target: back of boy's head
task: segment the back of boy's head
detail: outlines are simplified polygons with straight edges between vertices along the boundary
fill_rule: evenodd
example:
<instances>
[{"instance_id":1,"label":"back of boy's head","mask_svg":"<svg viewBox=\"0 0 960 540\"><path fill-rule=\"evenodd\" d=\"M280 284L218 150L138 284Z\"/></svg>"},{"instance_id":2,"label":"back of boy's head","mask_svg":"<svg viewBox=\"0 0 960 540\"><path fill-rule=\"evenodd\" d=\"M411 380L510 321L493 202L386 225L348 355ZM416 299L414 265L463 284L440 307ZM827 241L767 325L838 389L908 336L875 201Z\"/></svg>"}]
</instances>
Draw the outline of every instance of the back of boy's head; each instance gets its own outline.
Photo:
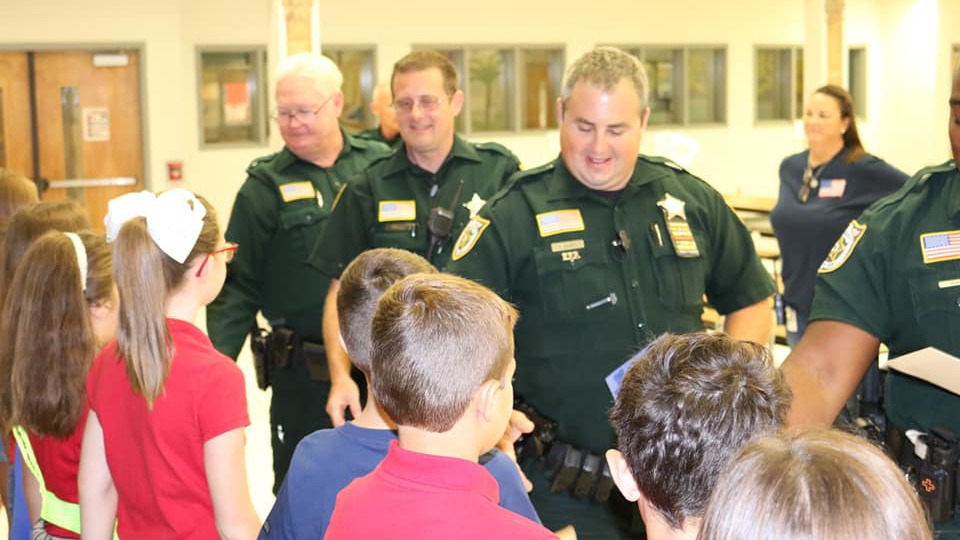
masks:
<instances>
[{"instance_id":1,"label":"back of boy's head","mask_svg":"<svg viewBox=\"0 0 960 540\"><path fill-rule=\"evenodd\" d=\"M625 376L610 417L618 438L618 445L641 493L674 529L680 529L687 519L700 517L720 472L740 447L752 437L778 431L782 427L792 396L783 376L774 365L767 349L755 343L735 340L723 335L699 334L661 336L641 351Z\"/></svg>"},{"instance_id":2,"label":"back of boy's head","mask_svg":"<svg viewBox=\"0 0 960 540\"><path fill-rule=\"evenodd\" d=\"M405 276L416 273L435 273L437 269L425 259L409 251L392 248L378 248L362 252L345 268L340 278L340 286L337 296L337 309L341 335L352 363L360 370L369 376L370 370L371 327L378 300L391 285Z\"/></svg>"},{"instance_id":3,"label":"back of boy's head","mask_svg":"<svg viewBox=\"0 0 960 540\"><path fill-rule=\"evenodd\" d=\"M373 319L371 360L373 393L378 404L397 424L439 433L449 431L464 414L470 401L485 382L502 379L513 356L512 332L517 316L516 310L489 289L466 279L447 274L413 274L398 281L385 292L379 302Z\"/></svg>"}]
</instances>

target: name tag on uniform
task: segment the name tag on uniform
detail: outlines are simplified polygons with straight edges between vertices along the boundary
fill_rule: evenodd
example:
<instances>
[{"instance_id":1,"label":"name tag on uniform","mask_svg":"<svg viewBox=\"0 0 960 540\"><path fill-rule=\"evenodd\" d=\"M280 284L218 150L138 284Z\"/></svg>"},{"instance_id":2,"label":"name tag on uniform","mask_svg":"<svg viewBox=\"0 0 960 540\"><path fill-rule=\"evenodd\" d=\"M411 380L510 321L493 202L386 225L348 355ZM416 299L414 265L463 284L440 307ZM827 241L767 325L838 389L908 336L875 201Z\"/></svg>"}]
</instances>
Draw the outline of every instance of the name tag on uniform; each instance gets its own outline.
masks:
<instances>
[{"instance_id":1,"label":"name tag on uniform","mask_svg":"<svg viewBox=\"0 0 960 540\"><path fill-rule=\"evenodd\" d=\"M568 209L544 213L536 215L537 224L541 237L545 237L562 233L585 230L583 219L579 209Z\"/></svg>"},{"instance_id":2,"label":"name tag on uniform","mask_svg":"<svg viewBox=\"0 0 960 540\"><path fill-rule=\"evenodd\" d=\"M380 201L379 205L378 222L398 221L413 220L416 218L416 209L414 200L396 200L392 201Z\"/></svg>"},{"instance_id":3,"label":"name tag on uniform","mask_svg":"<svg viewBox=\"0 0 960 540\"><path fill-rule=\"evenodd\" d=\"M312 198L316 196L316 192L311 182L297 182L281 185L279 188L281 196L284 202L289 202L302 199Z\"/></svg>"},{"instance_id":4,"label":"name tag on uniform","mask_svg":"<svg viewBox=\"0 0 960 540\"><path fill-rule=\"evenodd\" d=\"M842 198L845 192L846 179L827 179L820 181L820 185L818 195L821 198Z\"/></svg>"}]
</instances>

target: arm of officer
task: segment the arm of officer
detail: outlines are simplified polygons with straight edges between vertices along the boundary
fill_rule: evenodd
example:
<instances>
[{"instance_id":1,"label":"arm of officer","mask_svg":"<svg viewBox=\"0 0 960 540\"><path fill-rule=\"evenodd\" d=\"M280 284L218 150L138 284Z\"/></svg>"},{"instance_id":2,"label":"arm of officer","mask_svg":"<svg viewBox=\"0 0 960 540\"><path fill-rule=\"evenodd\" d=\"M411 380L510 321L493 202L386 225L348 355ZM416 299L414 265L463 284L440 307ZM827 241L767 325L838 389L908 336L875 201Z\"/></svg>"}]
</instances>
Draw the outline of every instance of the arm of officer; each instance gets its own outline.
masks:
<instances>
[{"instance_id":1,"label":"arm of officer","mask_svg":"<svg viewBox=\"0 0 960 540\"><path fill-rule=\"evenodd\" d=\"M277 226L279 211L279 195L255 177L249 176L237 195L225 235L226 239L240 246L233 260L228 266L227 278L221 291L215 300L207 306L207 329L213 344L221 353L236 359L254 323L257 313L262 306L263 274L262 268L268 246Z\"/></svg>"},{"instance_id":2,"label":"arm of officer","mask_svg":"<svg viewBox=\"0 0 960 540\"><path fill-rule=\"evenodd\" d=\"M829 427L870 366L877 356L880 341L872 335L851 324L830 320L816 320L809 324L802 339L787 358L781 368L793 392L793 402L787 421L789 426L814 425L820 427Z\"/></svg>"},{"instance_id":3,"label":"arm of officer","mask_svg":"<svg viewBox=\"0 0 960 540\"><path fill-rule=\"evenodd\" d=\"M336 302L337 294L340 288L339 279L331 279L324 306L323 317L323 331L331 383L330 391L325 410L331 419L334 426L341 426L345 421L345 410L348 406L354 418L361 413L361 405L359 399L359 388L350 376L351 364L349 357L341 342L340 331Z\"/></svg>"},{"instance_id":4,"label":"arm of officer","mask_svg":"<svg viewBox=\"0 0 960 540\"><path fill-rule=\"evenodd\" d=\"M765 298L759 302L734 311L725 316L724 327L724 332L735 339L747 340L762 344L769 343L773 326L772 320L773 316L769 298Z\"/></svg>"}]
</instances>

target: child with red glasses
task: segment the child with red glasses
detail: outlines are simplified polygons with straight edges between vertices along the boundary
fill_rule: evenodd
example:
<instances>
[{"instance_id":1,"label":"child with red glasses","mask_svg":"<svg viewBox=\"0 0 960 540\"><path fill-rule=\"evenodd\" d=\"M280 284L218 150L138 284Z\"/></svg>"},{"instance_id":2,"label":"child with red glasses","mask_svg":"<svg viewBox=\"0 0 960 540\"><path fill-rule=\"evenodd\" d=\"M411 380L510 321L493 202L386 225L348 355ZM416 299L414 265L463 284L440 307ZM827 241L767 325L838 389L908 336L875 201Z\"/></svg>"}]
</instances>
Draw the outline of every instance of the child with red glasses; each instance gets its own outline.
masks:
<instances>
[{"instance_id":1,"label":"child with red glasses","mask_svg":"<svg viewBox=\"0 0 960 540\"><path fill-rule=\"evenodd\" d=\"M129 194L111 201L105 222L108 240L114 241L114 265L121 306L118 339L95 359L86 385L90 410L84 435L79 478L83 538L109 539L115 517L120 538L254 538L260 525L250 499L244 460L245 428L249 423L242 372L232 361L215 350L208 339L193 323L199 309L214 299L224 283L227 261L237 246L225 246L214 211L205 200L179 188L156 196L148 192Z\"/></svg>"}]
</instances>

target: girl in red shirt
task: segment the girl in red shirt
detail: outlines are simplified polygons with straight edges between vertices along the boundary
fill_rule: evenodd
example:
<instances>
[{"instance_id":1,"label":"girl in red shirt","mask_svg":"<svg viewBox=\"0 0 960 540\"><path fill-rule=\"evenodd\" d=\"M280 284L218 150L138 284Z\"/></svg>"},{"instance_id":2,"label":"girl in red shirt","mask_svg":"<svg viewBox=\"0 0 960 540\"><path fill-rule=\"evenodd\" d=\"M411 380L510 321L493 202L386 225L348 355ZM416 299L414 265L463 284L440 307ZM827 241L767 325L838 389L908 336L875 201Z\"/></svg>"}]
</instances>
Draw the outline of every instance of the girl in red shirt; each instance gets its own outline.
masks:
<instances>
[{"instance_id":1,"label":"girl in red shirt","mask_svg":"<svg viewBox=\"0 0 960 540\"><path fill-rule=\"evenodd\" d=\"M94 362L86 385L90 410L84 435L79 480L83 538L109 540L116 517L119 538L254 538L260 525L250 500L244 457L244 427L249 424L242 373L231 360L215 351L207 337L192 323L200 309L216 297L225 279L227 261L237 246L225 245L212 208L206 201L180 188L156 196L148 192L129 194L111 201L106 223L108 240L114 240L115 275L121 303L118 340L104 349Z\"/></svg>"}]
</instances>

